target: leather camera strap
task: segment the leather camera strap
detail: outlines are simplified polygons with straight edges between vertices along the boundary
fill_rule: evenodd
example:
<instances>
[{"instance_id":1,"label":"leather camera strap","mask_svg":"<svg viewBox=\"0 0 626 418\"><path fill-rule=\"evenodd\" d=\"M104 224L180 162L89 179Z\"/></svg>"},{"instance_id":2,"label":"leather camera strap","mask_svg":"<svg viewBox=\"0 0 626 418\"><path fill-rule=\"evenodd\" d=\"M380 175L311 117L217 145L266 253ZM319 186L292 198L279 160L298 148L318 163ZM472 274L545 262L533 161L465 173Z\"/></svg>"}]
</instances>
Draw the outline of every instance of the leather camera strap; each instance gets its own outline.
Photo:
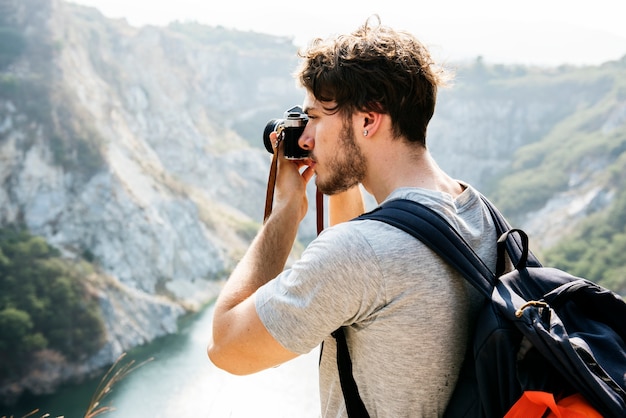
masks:
<instances>
[{"instance_id":1,"label":"leather camera strap","mask_svg":"<svg viewBox=\"0 0 626 418\"><path fill-rule=\"evenodd\" d=\"M277 149L275 148L271 164L267 185L265 208L263 220L264 224L266 222L271 213L273 205L273 199L276 180L277 172L278 158ZM323 194L316 189L316 212L317 232L318 236L324 229L324 210L323 203L324 201Z\"/></svg>"},{"instance_id":2,"label":"leather camera strap","mask_svg":"<svg viewBox=\"0 0 626 418\"><path fill-rule=\"evenodd\" d=\"M266 197L265 208L264 214L263 223L265 223L271 213L273 204L273 198L277 172L277 164L278 162L277 151L275 148L273 155L267 185Z\"/></svg>"}]
</instances>

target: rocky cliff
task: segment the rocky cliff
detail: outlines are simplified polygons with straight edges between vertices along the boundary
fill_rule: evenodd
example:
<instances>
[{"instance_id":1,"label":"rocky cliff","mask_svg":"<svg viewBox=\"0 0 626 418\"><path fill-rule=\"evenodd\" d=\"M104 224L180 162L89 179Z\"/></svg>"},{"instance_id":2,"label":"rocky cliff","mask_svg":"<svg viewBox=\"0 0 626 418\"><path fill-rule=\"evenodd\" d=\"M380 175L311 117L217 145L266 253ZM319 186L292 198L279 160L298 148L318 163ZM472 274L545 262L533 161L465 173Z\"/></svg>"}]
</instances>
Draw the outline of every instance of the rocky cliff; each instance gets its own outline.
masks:
<instances>
[{"instance_id":1,"label":"rocky cliff","mask_svg":"<svg viewBox=\"0 0 626 418\"><path fill-rule=\"evenodd\" d=\"M485 65L479 57L473 64L459 68L455 85L442 91L436 114L429 129L429 142L431 150L443 167L454 176L474 184L490 197L516 226L524 228L530 234L533 245L539 252L552 247L578 227L581 223L592 215L606 212L622 188L623 180L618 176L610 177L609 172L623 172L623 161L626 144L626 56L619 61L606 63L598 67L529 68L518 66Z\"/></svg>"},{"instance_id":2,"label":"rocky cliff","mask_svg":"<svg viewBox=\"0 0 626 418\"><path fill-rule=\"evenodd\" d=\"M267 152L249 146L236 129L253 129L259 142L264 125L249 126L251 122L280 115L298 96L288 68L274 69L274 60L293 66L295 49L287 39L241 34L241 39L258 39L258 49L246 48L227 38L211 42L171 28L134 28L122 21L108 20L95 10L56 0L1 0L4 40L15 42L18 47L1 61L0 129L0 225L22 224L61 250L68 258L85 258L95 263L111 280L101 286L99 297L108 332L108 344L88 362L92 370L111 363L124 351L175 330L177 317L210 301L218 291L216 280L221 279L247 246L262 217L269 160Z\"/></svg>"}]
</instances>

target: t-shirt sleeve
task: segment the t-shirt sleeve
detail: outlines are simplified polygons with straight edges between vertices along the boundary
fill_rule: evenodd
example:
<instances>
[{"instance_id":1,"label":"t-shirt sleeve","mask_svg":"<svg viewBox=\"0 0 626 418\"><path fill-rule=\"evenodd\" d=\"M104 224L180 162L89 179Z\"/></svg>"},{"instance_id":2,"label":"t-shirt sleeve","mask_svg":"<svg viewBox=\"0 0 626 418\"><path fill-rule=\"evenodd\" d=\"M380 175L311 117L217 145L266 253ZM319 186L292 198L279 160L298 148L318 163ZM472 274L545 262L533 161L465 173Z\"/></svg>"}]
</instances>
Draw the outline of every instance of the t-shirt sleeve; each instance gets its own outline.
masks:
<instances>
[{"instance_id":1,"label":"t-shirt sleeve","mask_svg":"<svg viewBox=\"0 0 626 418\"><path fill-rule=\"evenodd\" d=\"M298 354L307 353L318 345L332 332L341 326L355 323L365 319L380 306L384 303L385 296L380 266L369 243L356 227L356 221L327 229L310 244L296 263L257 291L255 298L257 312L262 322L273 337L287 349Z\"/></svg>"}]
</instances>

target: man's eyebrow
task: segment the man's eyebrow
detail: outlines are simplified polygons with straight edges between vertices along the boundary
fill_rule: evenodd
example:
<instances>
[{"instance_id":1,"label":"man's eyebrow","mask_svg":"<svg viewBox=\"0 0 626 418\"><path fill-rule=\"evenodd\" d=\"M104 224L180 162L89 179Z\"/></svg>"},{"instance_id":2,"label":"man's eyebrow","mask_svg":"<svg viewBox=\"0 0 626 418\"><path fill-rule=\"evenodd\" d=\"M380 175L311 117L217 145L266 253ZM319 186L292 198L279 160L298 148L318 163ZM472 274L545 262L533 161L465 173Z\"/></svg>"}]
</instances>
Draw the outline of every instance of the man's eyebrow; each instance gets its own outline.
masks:
<instances>
[{"instance_id":1,"label":"man's eyebrow","mask_svg":"<svg viewBox=\"0 0 626 418\"><path fill-rule=\"evenodd\" d=\"M315 112L320 110L320 107L315 105L316 104L312 104L303 107L303 113L308 114L311 112Z\"/></svg>"}]
</instances>

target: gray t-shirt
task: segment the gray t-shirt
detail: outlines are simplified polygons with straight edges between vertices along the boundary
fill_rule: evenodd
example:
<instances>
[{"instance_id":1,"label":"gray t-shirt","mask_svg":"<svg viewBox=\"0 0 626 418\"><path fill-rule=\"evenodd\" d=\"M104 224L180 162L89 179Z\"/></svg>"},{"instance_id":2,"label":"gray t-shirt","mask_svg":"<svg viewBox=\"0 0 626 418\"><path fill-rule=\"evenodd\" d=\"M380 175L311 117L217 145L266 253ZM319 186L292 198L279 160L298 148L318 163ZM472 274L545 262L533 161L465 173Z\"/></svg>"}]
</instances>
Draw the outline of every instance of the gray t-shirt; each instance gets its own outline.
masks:
<instances>
[{"instance_id":1,"label":"gray t-shirt","mask_svg":"<svg viewBox=\"0 0 626 418\"><path fill-rule=\"evenodd\" d=\"M336 342L329 334L341 326L346 326L346 336L353 365L353 373L366 408L372 417L432 417L442 415L456 382L477 309L481 302L481 295L461 276L422 243L403 231L381 222L369 220L343 223L327 229L309 245L295 264L257 291L256 308L260 318L270 333L286 348L296 353L305 354L323 342L320 364L320 382L321 416L326 417L347 417L336 365ZM471 186L466 185L466 190L454 200L449 194L418 188L405 188L394 191L387 200L406 198L426 204L446 217L491 269L495 271L496 247L496 233L491 216L478 194Z\"/></svg>"}]
</instances>

